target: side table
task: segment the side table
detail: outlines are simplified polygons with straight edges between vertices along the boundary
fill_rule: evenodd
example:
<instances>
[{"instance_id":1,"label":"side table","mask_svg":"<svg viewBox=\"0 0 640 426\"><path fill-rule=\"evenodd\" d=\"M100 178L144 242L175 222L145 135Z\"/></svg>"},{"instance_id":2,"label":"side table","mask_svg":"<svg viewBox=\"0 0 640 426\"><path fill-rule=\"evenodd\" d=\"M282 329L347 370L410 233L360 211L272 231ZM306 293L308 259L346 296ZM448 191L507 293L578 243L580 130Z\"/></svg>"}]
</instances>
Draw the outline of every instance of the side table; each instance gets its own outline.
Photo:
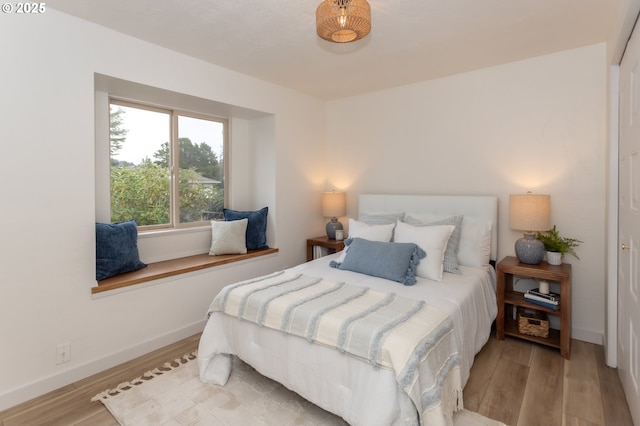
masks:
<instances>
[{"instance_id":1,"label":"side table","mask_svg":"<svg viewBox=\"0 0 640 426\"><path fill-rule=\"evenodd\" d=\"M313 247L316 246L328 248L329 250L333 250L333 252L337 252L344 249L344 241L340 240L341 241L330 239L326 236L318 236L320 237L309 238L306 243L307 253L307 261L313 260Z\"/></svg>"},{"instance_id":2,"label":"side table","mask_svg":"<svg viewBox=\"0 0 640 426\"><path fill-rule=\"evenodd\" d=\"M543 261L538 265L531 265L520 263L516 257L507 256L497 264L497 302L498 312L496 322L497 340L503 340L508 335L560 349L561 356L566 359L570 359L571 336L571 264L564 264L555 266ZM514 276L527 277L559 282L560 288L560 305L558 310L551 309L526 301L523 292L514 291ZM519 332L517 322L512 317L513 307L521 307L560 316L560 330L549 329L549 338L526 335Z\"/></svg>"}]
</instances>

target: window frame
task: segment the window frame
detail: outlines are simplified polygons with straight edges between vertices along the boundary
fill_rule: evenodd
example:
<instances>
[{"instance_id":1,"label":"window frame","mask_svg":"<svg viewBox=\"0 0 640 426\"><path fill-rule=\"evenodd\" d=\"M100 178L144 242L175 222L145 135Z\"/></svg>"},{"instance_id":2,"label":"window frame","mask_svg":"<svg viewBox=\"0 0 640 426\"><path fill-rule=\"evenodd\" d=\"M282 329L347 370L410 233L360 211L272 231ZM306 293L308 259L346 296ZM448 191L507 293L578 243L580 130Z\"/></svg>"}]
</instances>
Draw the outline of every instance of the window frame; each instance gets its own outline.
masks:
<instances>
[{"instance_id":1,"label":"window frame","mask_svg":"<svg viewBox=\"0 0 640 426\"><path fill-rule=\"evenodd\" d=\"M141 234L156 231L163 231L180 230L208 226L210 221L206 220L183 223L179 223L180 205L174 200L179 200L179 156L172 153L179 152L179 117L187 117L220 123L223 127L223 146L222 150L223 168L223 187L224 195L223 208L228 207L230 196L229 189L230 185L229 166L230 159L229 150L229 118L215 115L148 103L109 95L108 100L107 111L111 112L111 105L114 105L145 110L153 112L168 114L169 118L169 133L170 165L169 169L170 181L170 220L168 224L148 225L138 226L138 233ZM111 218L111 187L109 182L109 209L108 214ZM110 128L108 128L108 143L110 147ZM109 174L111 171L111 166L109 166ZM109 162L112 156L109 154Z\"/></svg>"}]
</instances>

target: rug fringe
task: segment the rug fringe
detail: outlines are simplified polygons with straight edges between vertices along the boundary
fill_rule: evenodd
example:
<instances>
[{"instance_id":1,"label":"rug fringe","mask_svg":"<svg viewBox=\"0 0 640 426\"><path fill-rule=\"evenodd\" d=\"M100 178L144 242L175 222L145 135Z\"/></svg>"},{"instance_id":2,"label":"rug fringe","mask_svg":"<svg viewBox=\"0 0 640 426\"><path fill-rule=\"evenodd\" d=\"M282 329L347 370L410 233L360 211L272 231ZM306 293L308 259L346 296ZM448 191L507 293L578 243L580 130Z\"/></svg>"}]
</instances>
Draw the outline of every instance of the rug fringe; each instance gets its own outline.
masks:
<instances>
[{"instance_id":1,"label":"rug fringe","mask_svg":"<svg viewBox=\"0 0 640 426\"><path fill-rule=\"evenodd\" d=\"M139 376L129 381L118 384L115 388L105 390L91 398L91 402L108 399L128 390L136 386L144 383L154 378L181 366L197 358L197 350L195 350L171 361L164 363L161 367L157 367L142 374L142 376Z\"/></svg>"}]
</instances>

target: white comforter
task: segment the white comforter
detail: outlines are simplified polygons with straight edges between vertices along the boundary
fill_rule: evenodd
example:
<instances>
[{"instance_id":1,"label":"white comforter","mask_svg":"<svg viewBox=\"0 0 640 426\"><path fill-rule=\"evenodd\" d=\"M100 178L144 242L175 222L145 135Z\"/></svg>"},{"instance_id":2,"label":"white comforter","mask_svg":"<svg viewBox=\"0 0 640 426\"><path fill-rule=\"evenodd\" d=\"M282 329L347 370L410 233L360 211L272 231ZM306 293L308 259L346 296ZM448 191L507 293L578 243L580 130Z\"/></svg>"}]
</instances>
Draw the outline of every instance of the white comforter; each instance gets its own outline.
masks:
<instances>
[{"instance_id":1,"label":"white comforter","mask_svg":"<svg viewBox=\"0 0 640 426\"><path fill-rule=\"evenodd\" d=\"M198 356L201 381L224 385L229 375L231 363L229 357L219 354L235 354L265 375L278 381L319 406L340 416L353 425L406 425L419 424L415 407L406 394L398 390L393 372L385 369L375 369L369 364L327 347L312 344L303 339L265 328L246 321L239 321L223 314L213 312L201 338ZM446 274L442 282L419 279L416 285L408 287L386 280L328 267L329 262L338 255L333 255L294 267L290 271L312 276L321 276L334 281L344 281L353 285L368 286L376 290L424 300L448 314L453 321L457 346L462 357L460 366L463 386L467 381L474 356L487 341L497 311L495 299L495 275L492 268L461 268L462 275Z\"/></svg>"}]
</instances>

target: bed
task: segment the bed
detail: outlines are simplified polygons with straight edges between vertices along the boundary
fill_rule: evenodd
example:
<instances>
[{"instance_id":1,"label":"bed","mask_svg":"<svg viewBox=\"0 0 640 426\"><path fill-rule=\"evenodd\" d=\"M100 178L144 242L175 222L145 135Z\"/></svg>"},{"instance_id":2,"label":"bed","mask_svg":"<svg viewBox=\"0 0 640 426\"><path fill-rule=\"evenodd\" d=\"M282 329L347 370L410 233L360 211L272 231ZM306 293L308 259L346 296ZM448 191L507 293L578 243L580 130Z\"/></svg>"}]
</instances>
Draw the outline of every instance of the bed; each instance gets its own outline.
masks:
<instances>
[{"instance_id":1,"label":"bed","mask_svg":"<svg viewBox=\"0 0 640 426\"><path fill-rule=\"evenodd\" d=\"M490 263L497 258L497 198L489 196L448 196L363 194L358 197L358 220L349 219L349 232L363 237L352 239L346 253L340 252L273 274L225 287L212 303L207 324L201 338L198 353L201 381L224 386L231 372L231 355L237 356L262 374L277 381L322 408L339 416L352 425L387 425L452 424L453 412L462 407L461 390L468 379L474 357L488 340L497 311L495 296L495 272ZM224 303L246 315L245 305L234 306L231 296L255 285L278 281L273 287L280 286L281 276L294 283L305 278L314 285L339 286L347 282L350 289L361 289L377 296L392 294L396 300L408 303L415 301L440 313L443 319L434 322L432 335L438 334L438 339L446 339L447 355L439 355L432 345L418 356L449 360L424 367L438 371L414 374L412 386L421 381L420 374L430 377L417 392L429 401L427 405L399 382L399 373L393 367L335 345L265 326L265 311L255 308L255 316L264 322L252 321L226 314ZM356 258L356 242L381 247L385 243L371 242L364 237L378 233L390 222L395 222L391 236L395 248L415 238L414 244L420 248L424 235L449 232L443 252L457 228L459 241L456 266L441 267L441 275L424 279L426 267L432 268L434 260L446 264L444 254L429 246L411 278L413 285L406 285L355 268L351 270L342 269L348 258ZM236 305L248 298L246 293L237 295ZM376 354L383 352L378 340L368 348L376 347ZM424 326L425 336L417 336L418 341L425 341L429 327ZM436 333L444 324L450 325L449 331ZM309 302L303 301L287 312L297 312L297 307ZM412 260L421 250L414 248ZM416 329L412 325L401 324L408 329ZM384 266L384 259L374 263ZM457 225L450 224L455 217ZM271 306L269 312L278 310Z\"/></svg>"}]
</instances>

